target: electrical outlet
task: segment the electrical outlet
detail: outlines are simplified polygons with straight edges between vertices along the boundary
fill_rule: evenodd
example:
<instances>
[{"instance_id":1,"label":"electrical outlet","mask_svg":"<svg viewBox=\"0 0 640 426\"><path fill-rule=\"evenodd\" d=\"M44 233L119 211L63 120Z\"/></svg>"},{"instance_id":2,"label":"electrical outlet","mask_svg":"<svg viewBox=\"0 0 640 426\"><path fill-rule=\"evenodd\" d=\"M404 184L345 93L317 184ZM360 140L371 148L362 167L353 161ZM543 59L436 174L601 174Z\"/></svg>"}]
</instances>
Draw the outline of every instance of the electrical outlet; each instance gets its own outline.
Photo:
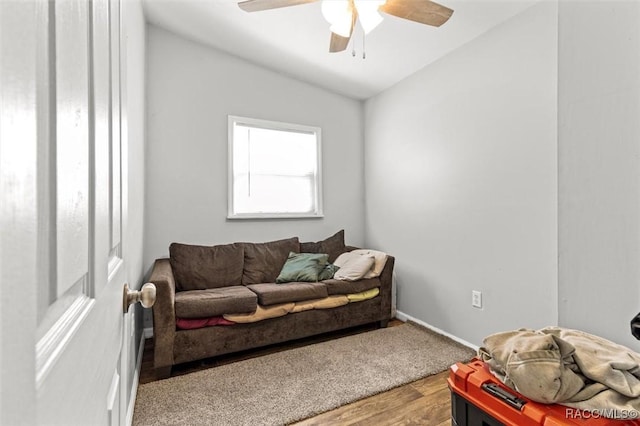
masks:
<instances>
[{"instance_id":1,"label":"electrical outlet","mask_svg":"<svg viewBox=\"0 0 640 426\"><path fill-rule=\"evenodd\" d=\"M479 291L473 290L472 293L472 306L478 308L482 308L482 293Z\"/></svg>"}]
</instances>

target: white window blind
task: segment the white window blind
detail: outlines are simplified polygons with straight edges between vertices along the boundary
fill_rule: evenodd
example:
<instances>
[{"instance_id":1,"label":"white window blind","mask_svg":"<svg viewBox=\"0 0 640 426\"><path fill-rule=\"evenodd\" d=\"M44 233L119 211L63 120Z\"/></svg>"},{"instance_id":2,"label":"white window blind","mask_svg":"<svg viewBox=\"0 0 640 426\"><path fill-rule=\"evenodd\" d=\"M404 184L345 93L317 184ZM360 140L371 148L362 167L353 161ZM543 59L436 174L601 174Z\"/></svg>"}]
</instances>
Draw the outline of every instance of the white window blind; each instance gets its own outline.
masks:
<instances>
[{"instance_id":1,"label":"white window blind","mask_svg":"<svg viewBox=\"0 0 640 426\"><path fill-rule=\"evenodd\" d=\"M320 169L320 128L239 117L229 117L229 206L228 217L234 219L244 218L297 217L322 217Z\"/></svg>"}]
</instances>

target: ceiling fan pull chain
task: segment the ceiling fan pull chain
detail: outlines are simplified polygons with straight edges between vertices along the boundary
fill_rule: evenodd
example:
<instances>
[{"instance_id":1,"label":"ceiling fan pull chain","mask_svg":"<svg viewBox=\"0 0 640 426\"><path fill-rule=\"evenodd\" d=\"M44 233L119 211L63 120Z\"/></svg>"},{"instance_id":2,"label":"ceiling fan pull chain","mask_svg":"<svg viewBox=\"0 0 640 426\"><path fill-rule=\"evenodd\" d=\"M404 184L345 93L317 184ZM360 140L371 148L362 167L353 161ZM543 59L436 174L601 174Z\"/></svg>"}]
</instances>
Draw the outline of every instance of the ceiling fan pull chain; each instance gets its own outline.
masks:
<instances>
[{"instance_id":1,"label":"ceiling fan pull chain","mask_svg":"<svg viewBox=\"0 0 640 426\"><path fill-rule=\"evenodd\" d=\"M363 31L362 40L362 58L363 60L366 59L366 55L365 42L366 35Z\"/></svg>"},{"instance_id":2,"label":"ceiling fan pull chain","mask_svg":"<svg viewBox=\"0 0 640 426\"><path fill-rule=\"evenodd\" d=\"M355 44L356 44L355 39L355 33L353 34L352 51L352 57L356 58L355 57L356 55L356 51Z\"/></svg>"}]
</instances>

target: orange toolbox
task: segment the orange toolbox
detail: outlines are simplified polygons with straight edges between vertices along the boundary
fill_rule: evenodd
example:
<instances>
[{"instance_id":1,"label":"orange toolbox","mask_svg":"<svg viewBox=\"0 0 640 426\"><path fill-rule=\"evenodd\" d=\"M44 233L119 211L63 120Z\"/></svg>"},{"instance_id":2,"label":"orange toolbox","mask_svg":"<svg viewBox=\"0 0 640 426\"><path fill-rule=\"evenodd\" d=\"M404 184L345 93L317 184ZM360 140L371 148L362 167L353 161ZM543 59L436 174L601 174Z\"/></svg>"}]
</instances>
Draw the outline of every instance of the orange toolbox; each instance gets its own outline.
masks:
<instances>
[{"instance_id":1,"label":"orange toolbox","mask_svg":"<svg viewBox=\"0 0 640 426\"><path fill-rule=\"evenodd\" d=\"M451 393L451 410L452 426L565 426L570 425L609 426L640 426L640 419L635 419L640 413L634 412L622 412L618 414L626 420L616 420L604 417L607 412L598 412L582 411L556 404L543 404L531 401L500 382L490 371L487 365L478 359L474 359L469 364L457 363L450 367L448 382Z\"/></svg>"}]
</instances>

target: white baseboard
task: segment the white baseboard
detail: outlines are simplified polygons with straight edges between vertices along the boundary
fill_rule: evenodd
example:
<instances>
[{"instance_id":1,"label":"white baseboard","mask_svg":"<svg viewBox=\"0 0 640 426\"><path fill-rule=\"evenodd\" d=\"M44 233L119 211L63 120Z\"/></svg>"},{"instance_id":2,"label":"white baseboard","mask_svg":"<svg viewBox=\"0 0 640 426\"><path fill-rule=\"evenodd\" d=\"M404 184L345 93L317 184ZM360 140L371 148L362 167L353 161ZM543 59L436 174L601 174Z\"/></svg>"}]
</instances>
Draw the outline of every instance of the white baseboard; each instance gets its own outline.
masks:
<instances>
[{"instance_id":1,"label":"white baseboard","mask_svg":"<svg viewBox=\"0 0 640 426\"><path fill-rule=\"evenodd\" d=\"M406 322L408 320L416 323L437 333L445 336L459 343L472 349L477 352L478 348L479 347L458 337L444 331L423 321L413 317L400 311L396 311L396 319Z\"/></svg>"},{"instance_id":2,"label":"white baseboard","mask_svg":"<svg viewBox=\"0 0 640 426\"><path fill-rule=\"evenodd\" d=\"M149 339L153 337L153 327L143 328L143 335L144 339Z\"/></svg>"},{"instance_id":3,"label":"white baseboard","mask_svg":"<svg viewBox=\"0 0 640 426\"><path fill-rule=\"evenodd\" d=\"M128 406L126 418L126 426L131 426L133 421L133 417L138 386L145 344L145 336L144 333L140 340L138 355L135 368L131 392L130 393L130 399L128 403Z\"/></svg>"}]
</instances>

